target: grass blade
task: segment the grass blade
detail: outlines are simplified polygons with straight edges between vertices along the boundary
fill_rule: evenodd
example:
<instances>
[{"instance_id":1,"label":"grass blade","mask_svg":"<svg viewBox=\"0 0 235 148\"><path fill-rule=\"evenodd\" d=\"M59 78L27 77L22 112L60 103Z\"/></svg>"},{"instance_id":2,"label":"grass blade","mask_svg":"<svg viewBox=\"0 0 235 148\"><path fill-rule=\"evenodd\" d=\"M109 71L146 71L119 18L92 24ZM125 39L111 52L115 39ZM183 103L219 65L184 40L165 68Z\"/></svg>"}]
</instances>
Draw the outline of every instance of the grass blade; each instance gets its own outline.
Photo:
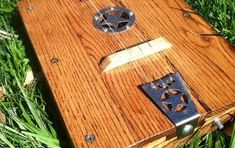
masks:
<instances>
[{"instance_id":1,"label":"grass blade","mask_svg":"<svg viewBox=\"0 0 235 148\"><path fill-rule=\"evenodd\" d=\"M230 147L233 148L235 148L235 124L234 122L233 133L231 139Z\"/></svg>"}]
</instances>

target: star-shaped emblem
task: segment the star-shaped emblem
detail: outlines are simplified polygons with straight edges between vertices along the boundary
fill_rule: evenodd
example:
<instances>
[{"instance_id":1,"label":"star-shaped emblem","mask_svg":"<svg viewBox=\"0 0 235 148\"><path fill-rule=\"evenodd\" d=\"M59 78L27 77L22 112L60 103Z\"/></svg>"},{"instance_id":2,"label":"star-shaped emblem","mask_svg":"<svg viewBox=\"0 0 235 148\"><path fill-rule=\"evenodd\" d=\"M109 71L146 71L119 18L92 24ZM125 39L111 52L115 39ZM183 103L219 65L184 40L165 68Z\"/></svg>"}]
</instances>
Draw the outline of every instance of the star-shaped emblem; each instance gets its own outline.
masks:
<instances>
[{"instance_id":1,"label":"star-shaped emblem","mask_svg":"<svg viewBox=\"0 0 235 148\"><path fill-rule=\"evenodd\" d=\"M116 11L112 13L110 12L104 13L103 16L104 20L101 21L103 22L100 22L102 26L106 26L110 27L114 29L117 29L118 28L120 24L127 24L129 20L130 19L125 18L124 14L123 16L123 11Z\"/></svg>"},{"instance_id":2,"label":"star-shaped emblem","mask_svg":"<svg viewBox=\"0 0 235 148\"><path fill-rule=\"evenodd\" d=\"M173 111L180 111L184 109L182 108L179 110L179 107L185 107L187 106L187 101L185 101L184 96L185 98L185 94L181 92L171 91L167 90L169 91L164 92L163 95L164 96L162 100L163 105L165 106L167 110Z\"/></svg>"}]
</instances>

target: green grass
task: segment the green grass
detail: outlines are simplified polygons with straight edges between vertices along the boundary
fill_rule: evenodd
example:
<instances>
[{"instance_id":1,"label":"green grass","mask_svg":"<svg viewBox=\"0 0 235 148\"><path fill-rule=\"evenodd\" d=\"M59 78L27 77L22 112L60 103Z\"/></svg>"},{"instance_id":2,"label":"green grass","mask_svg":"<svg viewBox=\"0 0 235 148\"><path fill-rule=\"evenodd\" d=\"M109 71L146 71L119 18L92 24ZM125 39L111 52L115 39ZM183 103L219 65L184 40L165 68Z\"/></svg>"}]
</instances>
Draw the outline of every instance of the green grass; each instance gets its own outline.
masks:
<instances>
[{"instance_id":1,"label":"green grass","mask_svg":"<svg viewBox=\"0 0 235 148\"><path fill-rule=\"evenodd\" d=\"M232 45L235 45L235 1L233 0L186 0L194 9L198 11L198 13L206 19L218 32L220 34L230 41ZM193 148L204 147L213 148L211 147L220 148L226 148L228 147L235 148L235 127L234 125L233 132L233 137L229 138L219 131L216 131L210 134L209 134L202 138L196 137L195 138L191 143L185 146L186 147Z\"/></svg>"},{"instance_id":2,"label":"green grass","mask_svg":"<svg viewBox=\"0 0 235 148\"><path fill-rule=\"evenodd\" d=\"M210 133L203 137L199 137L197 134L195 135L193 140L189 143L185 145L181 146L181 148L212 148L230 148L228 147L235 148L230 146L232 146L231 142L231 138L227 136L221 131L218 130L211 133Z\"/></svg>"},{"instance_id":3,"label":"green grass","mask_svg":"<svg viewBox=\"0 0 235 148\"><path fill-rule=\"evenodd\" d=\"M59 147L59 140L57 139L57 135L51 123L45 110L46 106L44 102L39 88L36 81L29 85L24 85L25 80L27 72L31 70L28 59L26 56L26 50L23 44L21 38L16 34L21 30L23 30L23 26L18 26L19 17L18 13L16 9L16 0L0 0L0 30L4 31L9 33L8 38L4 39L3 36L0 40L0 85L4 87L6 91L4 101L0 101L0 111L5 115L6 119L6 123L0 123L0 147Z\"/></svg>"},{"instance_id":4,"label":"green grass","mask_svg":"<svg viewBox=\"0 0 235 148\"><path fill-rule=\"evenodd\" d=\"M6 123L0 123L0 147L60 147L60 142L46 111L46 105L42 96L40 88L35 80L31 85L24 85L27 72L31 70L29 60L26 55L26 48L23 42L24 35L22 32L24 27L19 23L20 19L19 15L16 9L16 4L17 0L0 0L0 76L0 86L4 86L6 91L5 100L0 102L0 113L4 114L6 118ZM191 5L215 27L217 31L227 39L230 40L233 45L235 45L235 4L234 0L187 0ZM193 148L206 147L210 148L214 147L218 148L227 147L235 148L235 137L230 138L226 136L220 131L216 131L203 137L198 137L197 134L192 142L181 147ZM1 35L1 30L9 33L5 39Z\"/></svg>"},{"instance_id":5,"label":"green grass","mask_svg":"<svg viewBox=\"0 0 235 148\"><path fill-rule=\"evenodd\" d=\"M232 43L232 45L235 45L235 1L233 0L186 0L191 6L201 14L204 18L208 20L215 29L222 35Z\"/></svg>"}]
</instances>

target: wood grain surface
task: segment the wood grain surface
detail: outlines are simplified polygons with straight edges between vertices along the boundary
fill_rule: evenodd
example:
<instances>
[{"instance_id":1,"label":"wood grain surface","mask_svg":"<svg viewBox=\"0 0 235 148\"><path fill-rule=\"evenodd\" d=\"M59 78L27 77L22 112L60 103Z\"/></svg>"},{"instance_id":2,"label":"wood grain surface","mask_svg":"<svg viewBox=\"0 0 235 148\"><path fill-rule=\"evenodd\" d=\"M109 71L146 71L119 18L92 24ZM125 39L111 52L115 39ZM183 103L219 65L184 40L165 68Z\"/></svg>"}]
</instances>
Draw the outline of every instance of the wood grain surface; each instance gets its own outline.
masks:
<instances>
[{"instance_id":1,"label":"wood grain surface","mask_svg":"<svg viewBox=\"0 0 235 148\"><path fill-rule=\"evenodd\" d=\"M130 30L117 35L127 47L146 41L158 38L163 37L170 41L173 47L138 61L122 66L107 73L102 73L99 64L102 57L109 55L123 48L120 43L114 35L103 33L96 29L92 24L92 19L97 11L92 5L90 0L82 2L78 0L24 0L19 3L19 10L28 33L45 75L73 142L76 147L125 147L133 145L137 146L149 143L162 137L174 137L176 134L174 125L170 121L137 87L144 83L158 79L169 73L178 71L183 78L201 115L201 123L206 118L223 112L233 107L235 103L235 49L230 46L222 37L216 36L208 36L208 34L216 34L216 32L182 0L92 0L96 7L100 9L111 6L122 6L132 10L135 14L137 19L135 26ZM85 142L85 136L89 133L94 134L96 139L92 144ZM143 79L143 71L147 73L149 79ZM57 58L59 63L51 63L52 58ZM187 11L190 15L182 15ZM28 9L29 5L32 9Z\"/></svg>"}]
</instances>

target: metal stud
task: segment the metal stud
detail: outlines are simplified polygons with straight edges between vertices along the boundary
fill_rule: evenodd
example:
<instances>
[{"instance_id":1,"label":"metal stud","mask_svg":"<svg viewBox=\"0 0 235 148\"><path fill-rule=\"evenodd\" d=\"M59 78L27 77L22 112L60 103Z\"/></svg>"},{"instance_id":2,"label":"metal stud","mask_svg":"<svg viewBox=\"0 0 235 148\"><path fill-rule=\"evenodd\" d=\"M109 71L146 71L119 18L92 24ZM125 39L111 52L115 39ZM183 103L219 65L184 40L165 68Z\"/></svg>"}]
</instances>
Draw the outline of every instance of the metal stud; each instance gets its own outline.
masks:
<instances>
[{"instance_id":1,"label":"metal stud","mask_svg":"<svg viewBox=\"0 0 235 148\"><path fill-rule=\"evenodd\" d=\"M175 79L172 77L170 77L170 81L173 82L175 82Z\"/></svg>"},{"instance_id":2,"label":"metal stud","mask_svg":"<svg viewBox=\"0 0 235 148\"><path fill-rule=\"evenodd\" d=\"M27 7L28 12L29 11L32 11L33 9L33 5L32 7L31 5Z\"/></svg>"},{"instance_id":3,"label":"metal stud","mask_svg":"<svg viewBox=\"0 0 235 148\"><path fill-rule=\"evenodd\" d=\"M113 11L115 9L112 7L110 7L110 10Z\"/></svg>"},{"instance_id":4,"label":"metal stud","mask_svg":"<svg viewBox=\"0 0 235 148\"><path fill-rule=\"evenodd\" d=\"M185 17L189 17L191 15L187 12L184 12L183 15Z\"/></svg>"},{"instance_id":5,"label":"metal stud","mask_svg":"<svg viewBox=\"0 0 235 148\"><path fill-rule=\"evenodd\" d=\"M224 128L224 126L220 119L216 117L214 120L214 124L219 128L217 129L221 129L220 130Z\"/></svg>"},{"instance_id":6,"label":"metal stud","mask_svg":"<svg viewBox=\"0 0 235 148\"><path fill-rule=\"evenodd\" d=\"M193 126L191 124L187 124L187 126L186 124L182 130L182 135L185 136L183 135L188 135L193 132Z\"/></svg>"},{"instance_id":7,"label":"metal stud","mask_svg":"<svg viewBox=\"0 0 235 148\"><path fill-rule=\"evenodd\" d=\"M92 144L95 140L95 136L92 134L88 134L85 136L85 140L90 144Z\"/></svg>"},{"instance_id":8,"label":"metal stud","mask_svg":"<svg viewBox=\"0 0 235 148\"><path fill-rule=\"evenodd\" d=\"M95 15L97 16L94 16L95 21L96 20L99 20L99 16Z\"/></svg>"},{"instance_id":9,"label":"metal stud","mask_svg":"<svg viewBox=\"0 0 235 148\"><path fill-rule=\"evenodd\" d=\"M126 29L129 29L131 27L128 25L127 24Z\"/></svg>"},{"instance_id":10,"label":"metal stud","mask_svg":"<svg viewBox=\"0 0 235 148\"><path fill-rule=\"evenodd\" d=\"M130 11L129 14L131 16L135 15L134 14L133 11Z\"/></svg>"},{"instance_id":11,"label":"metal stud","mask_svg":"<svg viewBox=\"0 0 235 148\"><path fill-rule=\"evenodd\" d=\"M152 89L156 89L157 88L156 85L155 86L152 82L151 85Z\"/></svg>"},{"instance_id":12,"label":"metal stud","mask_svg":"<svg viewBox=\"0 0 235 148\"><path fill-rule=\"evenodd\" d=\"M108 32L108 28L103 28L104 33L105 32Z\"/></svg>"},{"instance_id":13,"label":"metal stud","mask_svg":"<svg viewBox=\"0 0 235 148\"><path fill-rule=\"evenodd\" d=\"M165 84L163 84L163 88L166 89L168 89L168 86Z\"/></svg>"},{"instance_id":14,"label":"metal stud","mask_svg":"<svg viewBox=\"0 0 235 148\"><path fill-rule=\"evenodd\" d=\"M59 62L58 58L54 57L51 59L51 63L53 64L57 64Z\"/></svg>"}]
</instances>

